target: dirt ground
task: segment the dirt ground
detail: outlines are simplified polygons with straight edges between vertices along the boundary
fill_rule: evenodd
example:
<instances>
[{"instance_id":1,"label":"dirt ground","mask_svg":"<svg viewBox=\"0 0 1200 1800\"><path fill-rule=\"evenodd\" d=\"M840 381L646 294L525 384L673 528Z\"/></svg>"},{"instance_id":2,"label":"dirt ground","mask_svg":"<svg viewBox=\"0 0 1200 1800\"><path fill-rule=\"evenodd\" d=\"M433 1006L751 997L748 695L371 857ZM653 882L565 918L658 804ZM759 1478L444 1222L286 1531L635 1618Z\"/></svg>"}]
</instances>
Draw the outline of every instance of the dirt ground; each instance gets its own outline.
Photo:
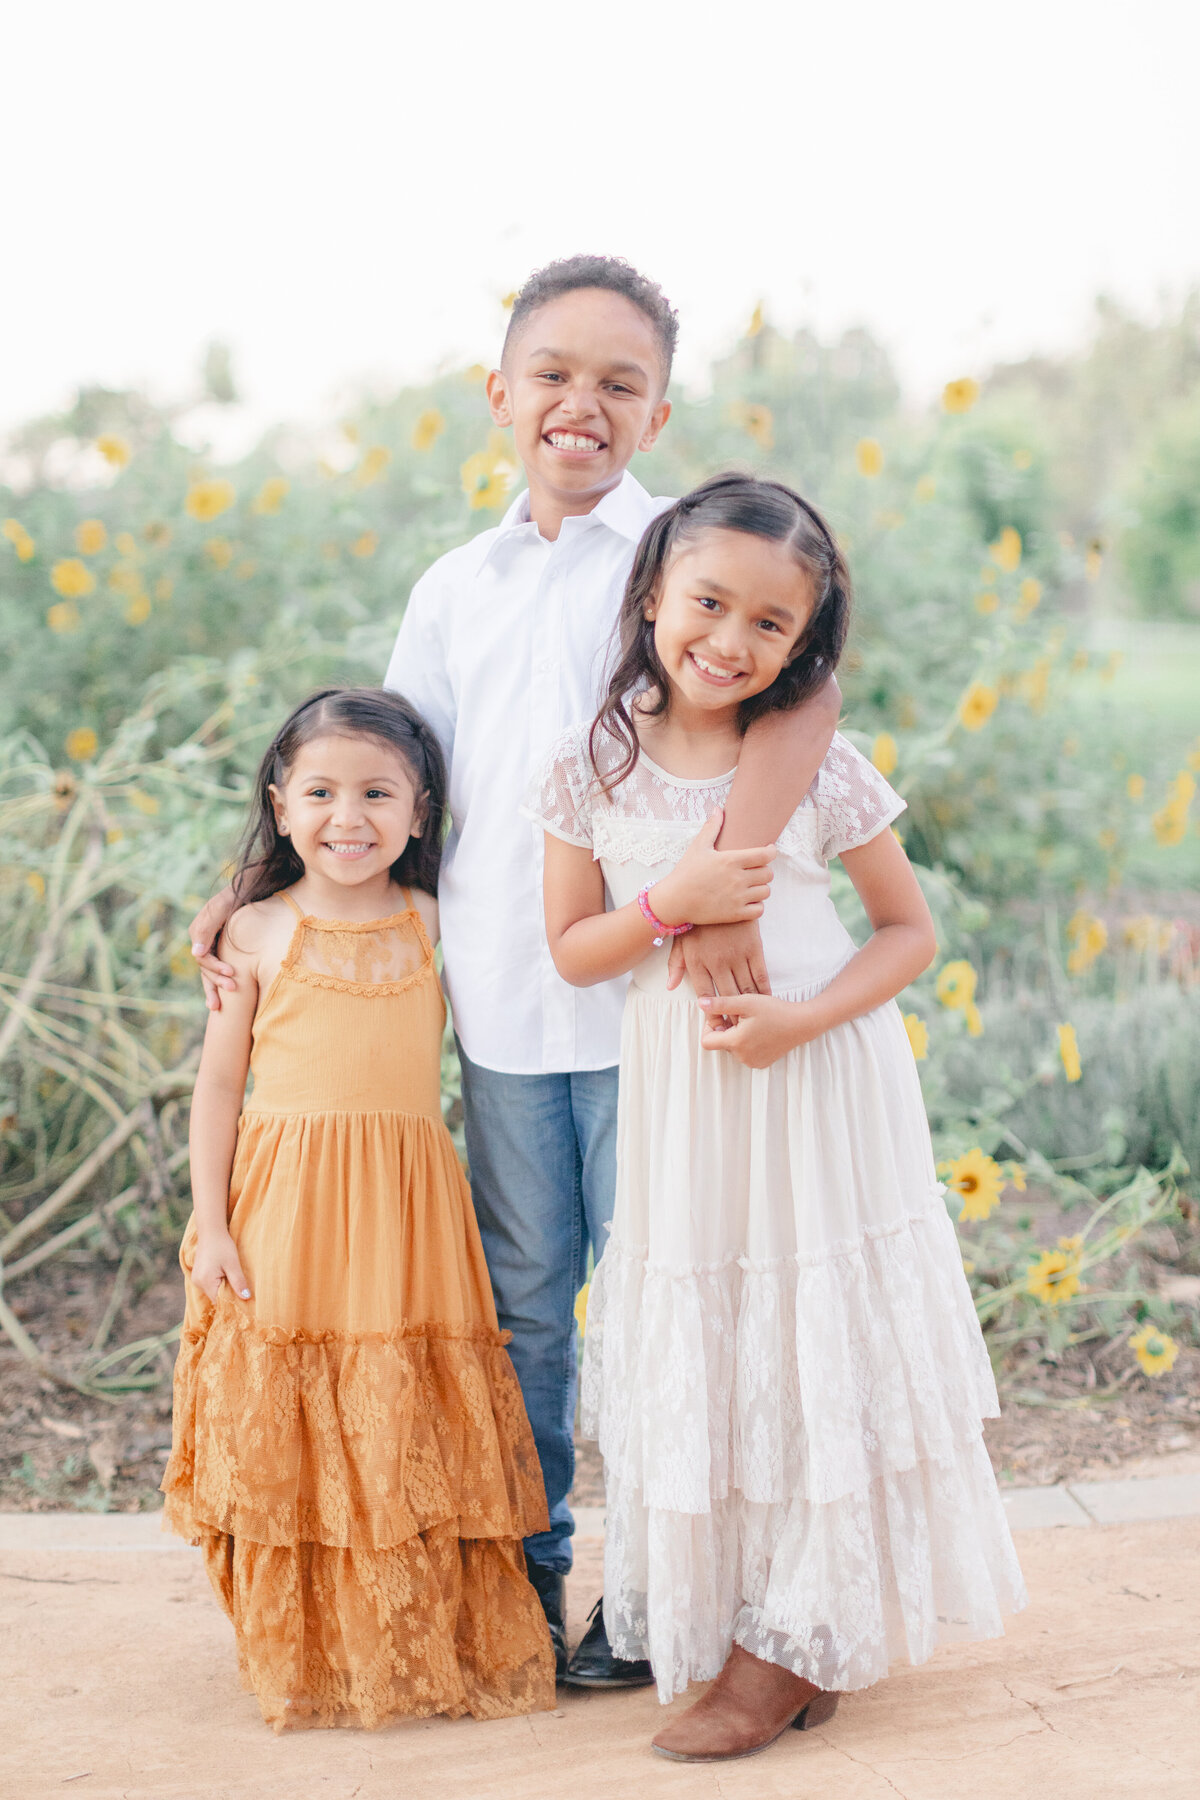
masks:
<instances>
[{"instance_id":1,"label":"dirt ground","mask_svg":"<svg viewBox=\"0 0 1200 1800\"><path fill-rule=\"evenodd\" d=\"M1056 1364L1027 1359L1003 1388L1004 1415L988 1427L987 1440L998 1477L1005 1485L1036 1486L1064 1480L1104 1478L1151 1457L1200 1449L1200 1350L1184 1346L1170 1375L1154 1381L1141 1374L1121 1345L1112 1369L1094 1364L1083 1345ZM159 1353L157 1387L112 1401L87 1398L38 1376L0 1337L0 1511L80 1510L135 1511L158 1507L157 1489L170 1443L170 1375L173 1345ZM93 1337L107 1305L112 1271L65 1261L47 1266L9 1292L15 1311L51 1357L67 1365ZM115 1324L112 1341L119 1344L165 1332L177 1323L182 1307L180 1279L174 1271L133 1294ZM603 1502L602 1472L594 1444L580 1443L575 1492L579 1505L597 1505Z\"/></svg>"},{"instance_id":2,"label":"dirt ground","mask_svg":"<svg viewBox=\"0 0 1200 1800\"><path fill-rule=\"evenodd\" d=\"M647 1746L665 1718L652 1689L620 1694L560 1692L554 1712L485 1724L436 1720L381 1730L271 1734L236 1680L232 1633L210 1592L197 1552L161 1549L157 1533L142 1549L14 1548L27 1521L0 1522L0 1793L10 1800L50 1800L68 1790L85 1800L532 1800L610 1800L629 1793L692 1800L918 1800L1026 1800L1043 1792L1071 1800L1194 1800L1200 1790L1199 1675L1196 1652L1200 1517L1129 1526L1018 1532L1017 1541L1031 1600L1000 1640L944 1648L923 1669L899 1668L874 1689L846 1697L831 1724L811 1733L788 1732L760 1758L708 1767L663 1763ZM569 1597L576 1636L600 1581L599 1540L580 1542ZM120 1529L121 1520L88 1519L73 1528Z\"/></svg>"}]
</instances>

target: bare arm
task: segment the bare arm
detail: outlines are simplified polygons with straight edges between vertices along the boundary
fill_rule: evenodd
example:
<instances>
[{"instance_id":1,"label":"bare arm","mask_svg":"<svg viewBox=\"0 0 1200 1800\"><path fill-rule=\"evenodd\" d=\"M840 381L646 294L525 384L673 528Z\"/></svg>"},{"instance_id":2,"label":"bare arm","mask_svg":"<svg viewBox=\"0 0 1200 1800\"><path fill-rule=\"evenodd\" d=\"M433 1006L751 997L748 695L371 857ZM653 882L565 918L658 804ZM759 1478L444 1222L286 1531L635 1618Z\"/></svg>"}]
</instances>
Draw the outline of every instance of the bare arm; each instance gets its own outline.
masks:
<instances>
[{"instance_id":1,"label":"bare arm","mask_svg":"<svg viewBox=\"0 0 1200 1800\"><path fill-rule=\"evenodd\" d=\"M843 853L842 861L864 905L874 931L872 936L821 994L806 1002L789 1002L758 994L733 997L728 1010L736 1022L731 1029L706 1031L702 1040L706 1048L726 1050L751 1067L766 1067L789 1050L893 999L929 965L937 950L932 918L912 869L892 831L884 829L863 846ZM715 1002L702 997L700 1005L710 1010Z\"/></svg>"},{"instance_id":2,"label":"bare arm","mask_svg":"<svg viewBox=\"0 0 1200 1800\"><path fill-rule=\"evenodd\" d=\"M544 901L547 938L557 971L574 986L589 986L627 972L646 957L659 933L634 901L607 913L603 875L590 850L545 834ZM769 891L773 848L723 853L713 847L723 819L719 811L708 820L671 873L651 886L647 900L656 917L668 926L700 918L757 918Z\"/></svg>"},{"instance_id":3,"label":"bare arm","mask_svg":"<svg viewBox=\"0 0 1200 1800\"><path fill-rule=\"evenodd\" d=\"M197 1250L191 1278L214 1301L223 1278L241 1299L249 1298L249 1289L228 1226L229 1188L250 1055L252 1026L259 992L251 955L229 946L227 950L238 980L209 1018L191 1107L189 1145L194 1214L197 1228Z\"/></svg>"},{"instance_id":4,"label":"bare arm","mask_svg":"<svg viewBox=\"0 0 1200 1800\"><path fill-rule=\"evenodd\" d=\"M720 844L725 850L774 842L809 790L832 741L841 709L841 692L832 675L822 688L794 710L767 714L754 723L746 734L728 803ZM771 992L757 924L712 924L679 940L672 950L670 984L673 988L686 972L697 994L730 994L740 992Z\"/></svg>"}]
</instances>

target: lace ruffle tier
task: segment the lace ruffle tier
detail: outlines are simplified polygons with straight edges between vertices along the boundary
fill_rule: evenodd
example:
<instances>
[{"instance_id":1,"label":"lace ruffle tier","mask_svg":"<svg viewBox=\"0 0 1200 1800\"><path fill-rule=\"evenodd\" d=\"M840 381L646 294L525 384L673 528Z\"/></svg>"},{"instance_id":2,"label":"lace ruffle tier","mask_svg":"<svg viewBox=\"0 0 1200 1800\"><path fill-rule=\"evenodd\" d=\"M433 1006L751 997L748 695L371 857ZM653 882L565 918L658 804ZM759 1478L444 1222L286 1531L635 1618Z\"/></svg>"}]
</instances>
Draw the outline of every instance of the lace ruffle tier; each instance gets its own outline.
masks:
<instances>
[{"instance_id":1,"label":"lace ruffle tier","mask_svg":"<svg viewBox=\"0 0 1200 1800\"><path fill-rule=\"evenodd\" d=\"M355 1335L262 1328L226 1298L206 1328L186 1331L175 1374L176 1441L164 1480L166 1527L201 1543L214 1586L237 1630L240 1672L274 1726L350 1724L374 1727L395 1716L503 1716L553 1704L553 1668L540 1607L525 1578L520 1539L547 1522L540 1473L503 1334L482 1327L417 1329Z\"/></svg>"}]
</instances>

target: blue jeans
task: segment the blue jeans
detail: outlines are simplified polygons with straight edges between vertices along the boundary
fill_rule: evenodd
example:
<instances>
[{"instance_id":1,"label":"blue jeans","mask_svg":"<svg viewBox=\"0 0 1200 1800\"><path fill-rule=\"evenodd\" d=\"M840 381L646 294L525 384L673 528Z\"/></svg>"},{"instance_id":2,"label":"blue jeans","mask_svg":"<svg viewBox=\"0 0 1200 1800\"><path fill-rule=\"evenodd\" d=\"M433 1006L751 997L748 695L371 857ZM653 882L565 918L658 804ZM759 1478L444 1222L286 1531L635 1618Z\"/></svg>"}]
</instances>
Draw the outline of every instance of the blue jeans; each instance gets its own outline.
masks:
<instances>
[{"instance_id":1,"label":"blue jeans","mask_svg":"<svg viewBox=\"0 0 1200 1800\"><path fill-rule=\"evenodd\" d=\"M522 1391L542 1469L551 1528L524 1541L529 1559L563 1575L571 1569L573 1520L567 1502L574 1475L574 1420L577 1389L575 1299L585 1277L588 1243L601 1255L614 1206L618 1069L542 1075L501 1074L472 1064L459 1045L466 1142L473 1199L501 1326L512 1333L510 1353Z\"/></svg>"}]
</instances>

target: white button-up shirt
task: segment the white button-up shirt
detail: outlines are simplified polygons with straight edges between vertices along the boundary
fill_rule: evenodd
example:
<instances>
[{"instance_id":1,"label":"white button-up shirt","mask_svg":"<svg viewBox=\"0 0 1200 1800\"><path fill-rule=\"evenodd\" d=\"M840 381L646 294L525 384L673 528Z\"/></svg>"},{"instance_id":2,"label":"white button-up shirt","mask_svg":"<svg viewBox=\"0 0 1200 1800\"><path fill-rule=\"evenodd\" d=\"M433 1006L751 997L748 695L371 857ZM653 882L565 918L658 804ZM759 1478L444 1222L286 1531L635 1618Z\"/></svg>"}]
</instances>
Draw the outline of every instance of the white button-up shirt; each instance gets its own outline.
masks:
<instances>
[{"instance_id":1,"label":"white button-up shirt","mask_svg":"<svg viewBox=\"0 0 1200 1800\"><path fill-rule=\"evenodd\" d=\"M649 522L671 501L652 499L629 473L588 515L564 518L557 541L546 541L529 517L528 494L519 496L500 524L440 558L413 588L384 682L404 695L426 716L449 763L451 827L442 862L439 894L446 986L462 1045L473 1063L504 1073L587 1071L617 1064L625 978L578 990L559 978L548 952L542 906L543 834L519 813L528 785L562 731L594 716L600 701L618 608L637 543Z\"/></svg>"}]
</instances>

